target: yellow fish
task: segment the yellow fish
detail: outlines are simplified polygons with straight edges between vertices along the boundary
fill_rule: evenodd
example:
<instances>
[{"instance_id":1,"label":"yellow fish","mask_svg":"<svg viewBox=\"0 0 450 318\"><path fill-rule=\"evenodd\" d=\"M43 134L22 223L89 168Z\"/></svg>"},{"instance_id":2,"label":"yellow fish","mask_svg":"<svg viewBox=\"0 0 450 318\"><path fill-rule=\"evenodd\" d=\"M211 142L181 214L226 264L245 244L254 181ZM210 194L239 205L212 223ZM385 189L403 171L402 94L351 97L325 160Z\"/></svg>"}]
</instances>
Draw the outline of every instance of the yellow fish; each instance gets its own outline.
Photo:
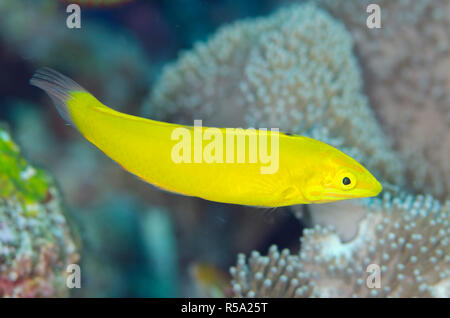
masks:
<instances>
[{"instance_id":1,"label":"yellow fish","mask_svg":"<svg viewBox=\"0 0 450 318\"><path fill-rule=\"evenodd\" d=\"M189 270L190 274L194 281L202 297L214 297L218 298L223 297L231 297L232 292L229 287L230 278L228 274L225 272L211 264L207 263L195 263L189 266Z\"/></svg>"},{"instance_id":2,"label":"yellow fish","mask_svg":"<svg viewBox=\"0 0 450 318\"><path fill-rule=\"evenodd\" d=\"M383 188L371 173L358 162L332 146L308 137L261 130L187 126L161 122L120 113L104 105L88 92L72 80L48 67L37 71L29 82L42 89L51 97L62 116L79 130L82 135L125 169L151 184L168 191L218 202L265 207L277 207L299 204L322 203L346 199L377 196Z\"/></svg>"}]
</instances>

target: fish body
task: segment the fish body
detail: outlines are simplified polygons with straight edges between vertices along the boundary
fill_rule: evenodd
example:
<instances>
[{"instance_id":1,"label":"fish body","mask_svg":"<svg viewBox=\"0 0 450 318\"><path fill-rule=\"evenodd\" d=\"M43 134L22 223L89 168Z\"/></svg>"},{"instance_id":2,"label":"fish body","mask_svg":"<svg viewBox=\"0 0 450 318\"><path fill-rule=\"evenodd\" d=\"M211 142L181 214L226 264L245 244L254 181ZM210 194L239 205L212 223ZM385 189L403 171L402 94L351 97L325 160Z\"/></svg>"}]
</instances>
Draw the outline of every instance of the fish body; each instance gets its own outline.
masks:
<instances>
[{"instance_id":1,"label":"fish body","mask_svg":"<svg viewBox=\"0 0 450 318\"><path fill-rule=\"evenodd\" d=\"M265 207L276 207L307 203L323 203L346 199L366 197L377 195L382 189L381 185L370 172L355 160L332 146L311 138L272 131L188 126L162 122L124 114L107 107L80 86L60 73L47 68L38 70L30 82L34 85L43 89L53 100L63 117L77 128L83 136L128 171L149 183L168 191L218 202ZM265 148L278 153L276 169L270 169L269 162L258 160L250 162L250 156L256 152L262 154L264 137L267 141ZM237 162L239 147L238 140L241 135L258 142L256 146L248 142L241 144L246 155L244 162ZM196 154L211 154L217 160L196 160ZM233 160L227 163L226 150L234 152ZM191 138L191 142L181 143L187 135ZM227 148L227 140L235 140L234 144ZM173 155L187 159L181 163Z\"/></svg>"}]
</instances>

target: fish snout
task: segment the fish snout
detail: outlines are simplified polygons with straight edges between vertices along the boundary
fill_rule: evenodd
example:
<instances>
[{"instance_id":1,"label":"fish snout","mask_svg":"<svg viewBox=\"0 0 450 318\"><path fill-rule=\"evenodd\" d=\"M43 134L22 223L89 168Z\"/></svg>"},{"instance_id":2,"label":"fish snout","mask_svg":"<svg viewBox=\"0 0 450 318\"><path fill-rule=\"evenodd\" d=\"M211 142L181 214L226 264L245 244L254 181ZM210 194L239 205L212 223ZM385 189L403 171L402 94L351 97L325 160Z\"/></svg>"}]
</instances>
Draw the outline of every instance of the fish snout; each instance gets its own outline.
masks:
<instances>
[{"instance_id":1,"label":"fish snout","mask_svg":"<svg viewBox=\"0 0 450 318\"><path fill-rule=\"evenodd\" d=\"M363 191L366 192L366 196L369 197L377 196L383 189L383 187L379 181L372 175L370 174L368 185Z\"/></svg>"}]
</instances>

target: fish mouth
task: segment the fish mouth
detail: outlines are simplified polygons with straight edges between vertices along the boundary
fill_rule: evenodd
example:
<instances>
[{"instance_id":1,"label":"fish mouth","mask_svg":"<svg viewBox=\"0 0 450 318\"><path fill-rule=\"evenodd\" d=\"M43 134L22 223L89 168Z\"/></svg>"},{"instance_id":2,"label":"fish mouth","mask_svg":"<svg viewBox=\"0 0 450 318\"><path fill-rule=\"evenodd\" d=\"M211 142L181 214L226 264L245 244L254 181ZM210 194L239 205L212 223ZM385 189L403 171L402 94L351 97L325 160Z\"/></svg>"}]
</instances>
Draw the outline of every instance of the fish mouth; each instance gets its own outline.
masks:
<instances>
[{"instance_id":1,"label":"fish mouth","mask_svg":"<svg viewBox=\"0 0 450 318\"><path fill-rule=\"evenodd\" d=\"M380 182L379 183L376 179L375 181L376 183L374 192L373 196L375 196L379 194L383 189L383 187Z\"/></svg>"},{"instance_id":2,"label":"fish mouth","mask_svg":"<svg viewBox=\"0 0 450 318\"><path fill-rule=\"evenodd\" d=\"M374 178L372 179L370 183L370 186L366 188L358 189L359 191L354 194L361 198L366 197L373 197L379 195L379 194L383 189L383 188L380 182Z\"/></svg>"},{"instance_id":3,"label":"fish mouth","mask_svg":"<svg viewBox=\"0 0 450 318\"><path fill-rule=\"evenodd\" d=\"M376 196L383 190L383 187L379 181L372 175L371 175L370 185L368 188L364 189L363 190L367 192L367 197L371 197Z\"/></svg>"},{"instance_id":4,"label":"fish mouth","mask_svg":"<svg viewBox=\"0 0 450 318\"><path fill-rule=\"evenodd\" d=\"M361 198L372 197L376 196L381 192L383 188L380 182L379 182L374 178L367 187L357 189L349 193L339 192L341 193L332 192L328 192L324 195L322 199L331 201L340 200L352 199Z\"/></svg>"}]
</instances>

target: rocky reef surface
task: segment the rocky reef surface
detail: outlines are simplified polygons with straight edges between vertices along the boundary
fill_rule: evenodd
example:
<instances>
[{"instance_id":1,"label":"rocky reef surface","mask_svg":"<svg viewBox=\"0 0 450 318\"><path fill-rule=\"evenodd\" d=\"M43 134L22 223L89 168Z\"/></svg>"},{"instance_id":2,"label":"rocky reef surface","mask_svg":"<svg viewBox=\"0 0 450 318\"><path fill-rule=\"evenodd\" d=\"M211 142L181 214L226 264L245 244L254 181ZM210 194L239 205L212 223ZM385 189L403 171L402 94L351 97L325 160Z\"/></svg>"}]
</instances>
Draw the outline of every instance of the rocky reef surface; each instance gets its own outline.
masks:
<instances>
[{"instance_id":1,"label":"rocky reef surface","mask_svg":"<svg viewBox=\"0 0 450 318\"><path fill-rule=\"evenodd\" d=\"M66 285L66 266L78 261L78 255L76 245L62 205L60 195L51 177L44 171L28 163L21 154L19 147L15 144L7 130L0 126L0 297L35 297L66 296L70 293Z\"/></svg>"}]
</instances>

